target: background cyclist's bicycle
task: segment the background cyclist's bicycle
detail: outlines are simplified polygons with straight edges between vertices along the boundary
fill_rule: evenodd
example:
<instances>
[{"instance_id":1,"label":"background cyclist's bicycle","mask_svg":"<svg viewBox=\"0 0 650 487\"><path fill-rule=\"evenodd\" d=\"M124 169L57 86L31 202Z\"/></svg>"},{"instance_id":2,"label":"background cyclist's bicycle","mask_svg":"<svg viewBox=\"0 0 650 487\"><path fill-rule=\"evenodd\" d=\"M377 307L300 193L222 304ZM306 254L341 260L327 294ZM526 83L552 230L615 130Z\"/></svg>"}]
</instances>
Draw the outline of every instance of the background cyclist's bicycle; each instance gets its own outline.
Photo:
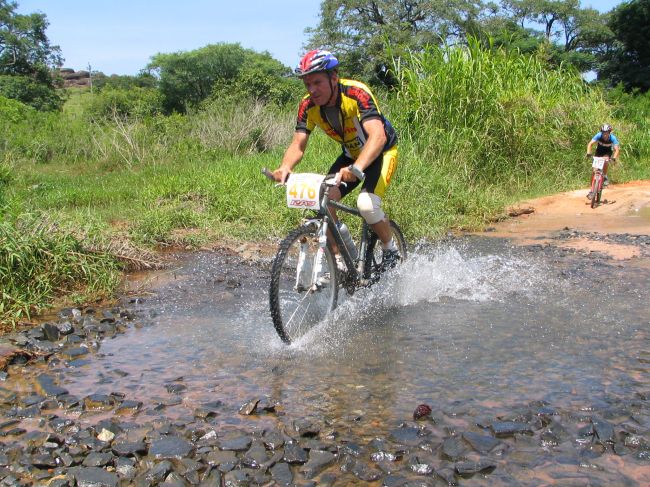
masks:
<instances>
[{"instance_id":1,"label":"background cyclist's bicycle","mask_svg":"<svg viewBox=\"0 0 650 487\"><path fill-rule=\"evenodd\" d=\"M288 344L299 338L336 308L339 290L343 289L351 296L358 288L370 286L378 282L383 273L396 264L383 262L382 248L377 236L366 223L357 209L329 199L329 189L337 184L332 176L325 177L317 174L301 173L291 174L286 184L287 205L292 208L313 210L313 214L305 218L300 226L292 231L282 240L272 265L270 289L270 308L274 326L281 339ZM346 227L339 225L331 210L339 210L362 219L361 234L358 244L353 242ZM390 221L390 228L402 261L407 257L407 246L401 230L395 222ZM264 168L263 173L271 179L271 173ZM335 255L333 242L338 250L339 256Z\"/></svg>"},{"instance_id":2,"label":"background cyclist's bicycle","mask_svg":"<svg viewBox=\"0 0 650 487\"><path fill-rule=\"evenodd\" d=\"M599 204L601 200L605 177L604 172L604 168L609 162L610 157L593 157L592 164L592 175L591 188L588 197L590 200L591 208L595 208Z\"/></svg>"}]
</instances>

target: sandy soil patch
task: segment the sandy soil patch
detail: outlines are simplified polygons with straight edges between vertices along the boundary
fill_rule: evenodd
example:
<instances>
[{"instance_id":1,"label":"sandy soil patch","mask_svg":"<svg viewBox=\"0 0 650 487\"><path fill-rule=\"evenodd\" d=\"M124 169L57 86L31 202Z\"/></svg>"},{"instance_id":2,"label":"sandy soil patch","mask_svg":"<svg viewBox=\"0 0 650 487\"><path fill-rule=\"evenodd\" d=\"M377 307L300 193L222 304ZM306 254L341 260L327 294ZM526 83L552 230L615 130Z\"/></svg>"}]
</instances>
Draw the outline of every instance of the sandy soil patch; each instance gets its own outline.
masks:
<instances>
[{"instance_id":1,"label":"sandy soil patch","mask_svg":"<svg viewBox=\"0 0 650 487\"><path fill-rule=\"evenodd\" d=\"M612 184L603 191L604 201L596 208L592 209L586 197L588 189L584 189L523 201L507 209L510 218L490 225L482 235L514 239L517 244L544 243L589 251L606 253L616 259L628 259L641 256L640 246L625 243L605 242L587 238L576 238L569 241L554 239L561 231L574 230L581 232L595 232L603 235L616 234L650 235L650 181L644 180L620 184Z\"/></svg>"}]
</instances>

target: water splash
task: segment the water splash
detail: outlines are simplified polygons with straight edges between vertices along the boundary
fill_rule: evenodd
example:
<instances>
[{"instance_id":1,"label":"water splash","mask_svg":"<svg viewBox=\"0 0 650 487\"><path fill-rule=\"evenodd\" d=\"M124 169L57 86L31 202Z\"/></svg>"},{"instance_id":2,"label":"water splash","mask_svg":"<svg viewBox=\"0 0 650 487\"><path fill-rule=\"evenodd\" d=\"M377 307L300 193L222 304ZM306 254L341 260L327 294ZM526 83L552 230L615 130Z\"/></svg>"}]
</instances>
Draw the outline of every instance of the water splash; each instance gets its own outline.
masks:
<instances>
[{"instance_id":1,"label":"water splash","mask_svg":"<svg viewBox=\"0 0 650 487\"><path fill-rule=\"evenodd\" d=\"M310 354L335 353L348 340L350 333L358 332L369 323L381 319L388 313L420 303L434 303L446 300L463 300L477 302L495 301L502 302L513 297L513 293L528 296L536 294L547 281L541 268L533 262L512 256L492 255L469 256L465 253L462 245L441 245L436 247L420 246L413 250L408 259L399 267L390 273L378 284L369 289L363 289L350 296L342 291L339 296L339 305L330 318L316 326L292 345L292 350Z\"/></svg>"}]
</instances>

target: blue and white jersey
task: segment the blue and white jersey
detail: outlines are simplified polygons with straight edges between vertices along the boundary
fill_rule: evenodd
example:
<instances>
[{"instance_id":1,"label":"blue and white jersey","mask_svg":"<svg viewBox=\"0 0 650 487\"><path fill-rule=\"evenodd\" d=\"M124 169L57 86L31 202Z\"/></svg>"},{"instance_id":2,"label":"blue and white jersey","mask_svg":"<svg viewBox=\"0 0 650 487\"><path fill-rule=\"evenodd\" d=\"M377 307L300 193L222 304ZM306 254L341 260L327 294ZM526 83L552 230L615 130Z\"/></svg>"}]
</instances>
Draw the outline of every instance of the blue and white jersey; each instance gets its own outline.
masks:
<instances>
[{"instance_id":1,"label":"blue and white jersey","mask_svg":"<svg viewBox=\"0 0 650 487\"><path fill-rule=\"evenodd\" d=\"M601 140L602 136L602 132L598 132L591 140L596 141L605 146L610 147L613 145L619 145L619 143L616 137L613 133L611 134L610 135L610 139L607 143Z\"/></svg>"}]
</instances>

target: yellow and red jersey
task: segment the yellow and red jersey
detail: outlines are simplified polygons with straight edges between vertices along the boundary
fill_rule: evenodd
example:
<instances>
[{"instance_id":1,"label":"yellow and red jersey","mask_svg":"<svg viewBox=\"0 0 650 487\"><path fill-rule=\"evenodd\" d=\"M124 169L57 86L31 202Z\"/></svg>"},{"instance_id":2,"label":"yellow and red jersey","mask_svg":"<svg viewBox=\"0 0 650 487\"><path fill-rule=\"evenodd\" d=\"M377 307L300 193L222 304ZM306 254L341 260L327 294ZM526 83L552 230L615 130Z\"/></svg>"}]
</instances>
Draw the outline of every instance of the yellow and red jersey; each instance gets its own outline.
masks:
<instances>
[{"instance_id":1,"label":"yellow and red jersey","mask_svg":"<svg viewBox=\"0 0 650 487\"><path fill-rule=\"evenodd\" d=\"M367 135L363 129L362 122L373 119L379 119L383 122L387 140L384 151L388 150L396 144L397 138L394 128L382 114L372 93L366 85L357 81L345 79L339 79L339 92L337 102L340 131L330 124L323 108L315 104L309 95L305 96L299 106L296 131L311 133L315 126L319 126L329 137L340 143L345 154L352 159L356 159L360 153L367 139Z\"/></svg>"}]
</instances>

